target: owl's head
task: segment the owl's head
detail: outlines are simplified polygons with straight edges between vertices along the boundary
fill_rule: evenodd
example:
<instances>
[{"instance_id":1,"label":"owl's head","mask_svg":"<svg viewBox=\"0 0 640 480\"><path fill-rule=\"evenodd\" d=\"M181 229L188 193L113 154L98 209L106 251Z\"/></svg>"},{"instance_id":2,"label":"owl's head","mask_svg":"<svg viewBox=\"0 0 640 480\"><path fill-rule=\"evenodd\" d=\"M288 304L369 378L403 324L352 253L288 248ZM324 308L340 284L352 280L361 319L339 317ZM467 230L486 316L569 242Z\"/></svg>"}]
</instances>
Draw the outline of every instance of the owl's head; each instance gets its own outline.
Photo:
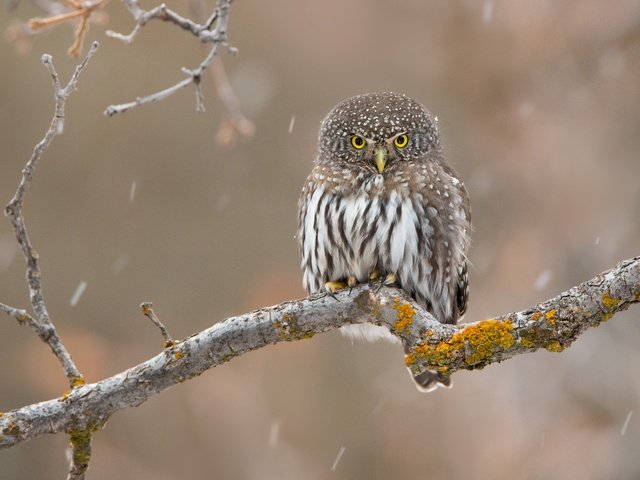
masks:
<instances>
[{"instance_id":1,"label":"owl's head","mask_svg":"<svg viewBox=\"0 0 640 480\"><path fill-rule=\"evenodd\" d=\"M402 94L386 92L359 95L343 101L334 107L321 124L319 139L320 161L344 161L361 167L374 173L380 173L393 168L394 163L404 161L426 161L440 159L440 143L436 123L425 108L421 104Z\"/></svg>"}]
</instances>

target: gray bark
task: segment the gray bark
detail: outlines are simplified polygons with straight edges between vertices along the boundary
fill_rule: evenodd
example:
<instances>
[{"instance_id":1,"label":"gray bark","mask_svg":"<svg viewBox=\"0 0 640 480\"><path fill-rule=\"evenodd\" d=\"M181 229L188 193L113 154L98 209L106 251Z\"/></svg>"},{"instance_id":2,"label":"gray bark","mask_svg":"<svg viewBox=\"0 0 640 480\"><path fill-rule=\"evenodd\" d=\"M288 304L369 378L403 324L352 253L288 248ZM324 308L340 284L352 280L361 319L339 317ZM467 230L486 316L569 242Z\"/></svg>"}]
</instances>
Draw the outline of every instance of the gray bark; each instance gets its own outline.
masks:
<instances>
[{"instance_id":1,"label":"gray bark","mask_svg":"<svg viewBox=\"0 0 640 480\"><path fill-rule=\"evenodd\" d=\"M338 292L335 297L322 294L288 302L229 318L166 349L154 357L132 368L97 383L78 386L62 397L20 408L3 414L0 418L0 448L7 448L45 434L60 433L93 432L101 427L109 417L119 410L140 405L152 396L167 388L183 382L249 351L280 342L302 340L344 325L367 322L386 327L401 340L405 347L405 363L415 373L429 369L451 374L460 369L474 369L542 348L555 352L565 349L587 328L596 326L640 300L640 256L619 263L616 267L547 301L526 310L474 323L455 326L441 324L418 306L401 290L386 287L380 288L364 285Z\"/></svg>"}]
</instances>

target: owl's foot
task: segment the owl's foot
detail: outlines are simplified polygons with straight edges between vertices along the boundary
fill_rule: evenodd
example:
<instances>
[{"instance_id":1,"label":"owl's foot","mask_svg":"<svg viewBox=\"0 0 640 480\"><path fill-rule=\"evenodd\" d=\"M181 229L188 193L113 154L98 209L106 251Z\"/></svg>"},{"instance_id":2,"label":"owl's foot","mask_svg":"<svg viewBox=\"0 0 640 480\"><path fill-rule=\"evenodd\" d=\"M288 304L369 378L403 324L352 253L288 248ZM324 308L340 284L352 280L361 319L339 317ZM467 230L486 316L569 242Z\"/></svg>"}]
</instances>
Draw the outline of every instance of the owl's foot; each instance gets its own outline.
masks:
<instances>
[{"instance_id":1,"label":"owl's foot","mask_svg":"<svg viewBox=\"0 0 640 480\"><path fill-rule=\"evenodd\" d=\"M379 277L379 273L376 271L372 271L369 275L369 277L370 281L374 281Z\"/></svg>"},{"instance_id":2,"label":"owl's foot","mask_svg":"<svg viewBox=\"0 0 640 480\"><path fill-rule=\"evenodd\" d=\"M340 281L328 281L330 282L326 282L324 287L326 292L331 296L335 298L335 294L338 290L346 288L348 286L347 283Z\"/></svg>"},{"instance_id":3,"label":"owl's foot","mask_svg":"<svg viewBox=\"0 0 640 480\"><path fill-rule=\"evenodd\" d=\"M383 279L379 278L378 272L373 272L370 276L371 282L375 282L376 286L374 290L376 294L383 286L392 286L396 284L397 279L397 275L394 273L388 273Z\"/></svg>"}]
</instances>

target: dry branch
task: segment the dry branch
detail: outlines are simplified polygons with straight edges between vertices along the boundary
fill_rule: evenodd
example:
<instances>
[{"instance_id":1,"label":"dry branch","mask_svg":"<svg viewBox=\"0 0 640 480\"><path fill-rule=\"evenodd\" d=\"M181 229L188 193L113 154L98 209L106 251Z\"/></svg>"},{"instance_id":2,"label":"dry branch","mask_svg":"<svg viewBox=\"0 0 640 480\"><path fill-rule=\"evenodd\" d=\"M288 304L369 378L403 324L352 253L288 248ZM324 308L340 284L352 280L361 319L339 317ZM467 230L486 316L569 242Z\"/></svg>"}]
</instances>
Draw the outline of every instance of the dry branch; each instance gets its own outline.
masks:
<instances>
[{"instance_id":1,"label":"dry branch","mask_svg":"<svg viewBox=\"0 0 640 480\"><path fill-rule=\"evenodd\" d=\"M474 323L456 326L441 324L418 306L400 290L386 287L379 289L364 285L338 292L335 298L322 294L288 302L230 318L182 341L145 362L100 382L79 387L62 397L10 411L0 417L0 448L7 448L42 435L63 432L96 431L118 410L137 406L161 391L198 375L249 351L280 342L300 340L349 324L368 322L386 327L401 340L405 347L405 362L414 373L433 368L449 375L460 369L474 369L542 348L555 352L567 348L585 329L595 326L640 300L640 256L620 263L613 269L602 273L594 278L528 310Z\"/></svg>"},{"instance_id":2,"label":"dry branch","mask_svg":"<svg viewBox=\"0 0 640 480\"><path fill-rule=\"evenodd\" d=\"M196 36L201 42L213 44L203 61L194 69L181 68L187 78L161 91L142 97L138 97L133 101L121 104L108 106L103 113L109 117L149 103L155 103L165 99L185 87L194 84L196 99L196 110L200 112L204 111L203 98L200 83L204 72L217 54L221 45L232 51L236 51L227 45L227 30L230 0L218 0L217 6L214 11L204 23L200 24L181 16L163 4L151 10L146 11L140 8L137 0L122 0L135 19L136 23L130 34L126 35L107 30L107 35L120 40L128 44L132 43L140 29L153 19L157 19L172 23Z\"/></svg>"},{"instance_id":3,"label":"dry branch","mask_svg":"<svg viewBox=\"0 0 640 480\"><path fill-rule=\"evenodd\" d=\"M240 102L232 88L223 63L219 56L213 59L209 72L214 82L218 97L225 109L225 116L220 125L216 134L216 139L219 145L228 146L233 144L238 136L245 138L251 138L255 133L255 124L250 119L246 117L240 106ZM200 20L204 19L203 4L202 0L191 0L189 4L195 18Z\"/></svg>"},{"instance_id":4,"label":"dry branch","mask_svg":"<svg viewBox=\"0 0 640 480\"><path fill-rule=\"evenodd\" d=\"M255 124L245 116L239 104L239 102L231 86L222 61L218 57L213 60L211 67L210 72L215 84L218 96L225 108L226 112L226 116L218 130L216 137L218 143L225 146L234 143L237 135L246 138L251 138L255 133Z\"/></svg>"},{"instance_id":5,"label":"dry branch","mask_svg":"<svg viewBox=\"0 0 640 480\"><path fill-rule=\"evenodd\" d=\"M35 316L31 316L24 310L0 304L0 310L15 318L18 322L30 326L44 342L48 344L62 365L71 387L75 388L86 383L61 340L51 319L44 300L38 254L33 247L27 231L22 210L26 193L30 185L39 160L56 136L62 134L64 127L65 109L66 101L76 88L79 77L98 47L98 43L94 41L85 59L76 68L66 86L62 87L50 55L42 55L42 61L52 77L54 89L55 109L51 123L43 139L35 147L32 155L23 170L21 179L15 194L4 210L12 224L26 262L28 288L30 293L30 300ZM73 432L71 436L72 452L70 462L68 480L83 480L89 463L93 429L87 429ZM4 438L6 432L2 431L0 438Z\"/></svg>"},{"instance_id":6,"label":"dry branch","mask_svg":"<svg viewBox=\"0 0 640 480\"><path fill-rule=\"evenodd\" d=\"M79 19L79 23L74 36L74 41L68 51L69 55L76 58L81 52L85 36L89 26L89 21L92 14L106 5L109 0L98 0L94 3L86 3L79 0L70 0L63 3L71 10L48 17L42 18L33 18L29 20L29 29L33 32L58 25L72 20Z\"/></svg>"},{"instance_id":7,"label":"dry branch","mask_svg":"<svg viewBox=\"0 0 640 480\"><path fill-rule=\"evenodd\" d=\"M48 313L42 290L41 273L38 254L33 247L27 231L22 211L25 195L31 183L35 169L41 157L55 137L63 132L66 102L71 93L76 89L78 78L95 52L98 46L96 41L92 46L85 59L78 65L66 86L62 87L50 55L43 55L42 61L52 77L54 89L55 109L51 123L44 137L35 147L32 155L22 172L22 177L16 192L4 211L12 223L18 241L21 247L27 266L27 279L30 295L30 301L36 317L30 316L23 310L0 304L0 310L12 316L21 323L25 323L33 329L44 342L48 344L62 365L71 387L84 383L82 376L59 337Z\"/></svg>"}]
</instances>

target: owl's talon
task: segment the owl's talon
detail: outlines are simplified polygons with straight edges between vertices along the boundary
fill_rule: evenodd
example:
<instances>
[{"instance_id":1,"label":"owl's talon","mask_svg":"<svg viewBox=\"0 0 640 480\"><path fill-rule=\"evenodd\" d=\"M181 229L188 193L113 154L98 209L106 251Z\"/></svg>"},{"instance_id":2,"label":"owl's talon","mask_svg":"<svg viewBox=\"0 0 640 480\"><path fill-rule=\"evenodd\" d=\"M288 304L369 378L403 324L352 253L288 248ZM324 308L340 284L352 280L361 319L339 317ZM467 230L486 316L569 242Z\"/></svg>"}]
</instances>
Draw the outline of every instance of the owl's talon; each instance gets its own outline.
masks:
<instances>
[{"instance_id":1,"label":"owl's talon","mask_svg":"<svg viewBox=\"0 0 640 480\"><path fill-rule=\"evenodd\" d=\"M347 285L349 288L349 295L350 297L353 289L357 284L357 278L353 275L349 275L347 278Z\"/></svg>"},{"instance_id":2,"label":"owl's talon","mask_svg":"<svg viewBox=\"0 0 640 480\"><path fill-rule=\"evenodd\" d=\"M397 280L397 275L394 273L390 273L388 274L387 274L382 284L386 286L391 286L395 284Z\"/></svg>"},{"instance_id":3,"label":"owl's talon","mask_svg":"<svg viewBox=\"0 0 640 480\"><path fill-rule=\"evenodd\" d=\"M376 286L374 292L377 293L380 291L383 286L392 286L396 283L397 279L397 275L394 273L390 273L385 276L384 280L380 280L376 282Z\"/></svg>"},{"instance_id":4,"label":"owl's talon","mask_svg":"<svg viewBox=\"0 0 640 480\"><path fill-rule=\"evenodd\" d=\"M372 271L369 275L369 277L370 281L374 281L379 277L379 273L376 271Z\"/></svg>"}]
</instances>

